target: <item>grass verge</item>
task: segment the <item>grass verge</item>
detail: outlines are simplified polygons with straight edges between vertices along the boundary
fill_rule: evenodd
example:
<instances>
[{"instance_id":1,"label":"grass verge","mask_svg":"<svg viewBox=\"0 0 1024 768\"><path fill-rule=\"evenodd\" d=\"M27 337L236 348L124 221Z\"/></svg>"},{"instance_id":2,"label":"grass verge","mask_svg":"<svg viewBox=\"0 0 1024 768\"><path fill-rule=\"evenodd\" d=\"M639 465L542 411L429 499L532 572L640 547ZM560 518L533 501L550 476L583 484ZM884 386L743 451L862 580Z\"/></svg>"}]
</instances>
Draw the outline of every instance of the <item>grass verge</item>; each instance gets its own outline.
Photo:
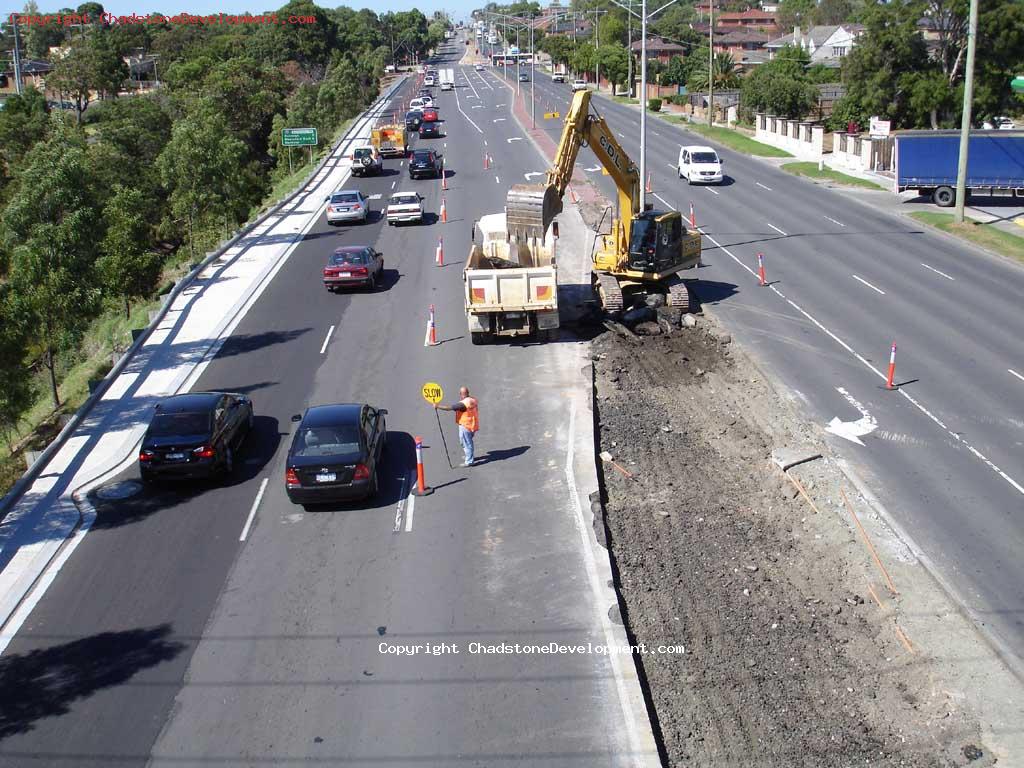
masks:
<instances>
[{"instance_id":1,"label":"grass verge","mask_svg":"<svg viewBox=\"0 0 1024 768\"><path fill-rule=\"evenodd\" d=\"M826 180L842 185L869 189L886 190L880 185L870 181L851 176L829 168L819 170L817 164L812 162L795 162L783 164L781 168L790 173L815 179Z\"/></svg>"},{"instance_id":2,"label":"grass verge","mask_svg":"<svg viewBox=\"0 0 1024 768\"><path fill-rule=\"evenodd\" d=\"M963 224L955 224L953 214L919 211L910 213L914 219L930 226L934 227L992 251L1024 263L1024 238L999 229L993 225L966 218Z\"/></svg>"},{"instance_id":3,"label":"grass verge","mask_svg":"<svg viewBox=\"0 0 1024 768\"><path fill-rule=\"evenodd\" d=\"M693 123L675 115L658 115L664 119L682 126L688 130L701 135L739 152L749 155L761 157L776 157L780 158L793 157L789 152L761 143L730 129L718 127L711 127L701 123Z\"/></svg>"}]
</instances>

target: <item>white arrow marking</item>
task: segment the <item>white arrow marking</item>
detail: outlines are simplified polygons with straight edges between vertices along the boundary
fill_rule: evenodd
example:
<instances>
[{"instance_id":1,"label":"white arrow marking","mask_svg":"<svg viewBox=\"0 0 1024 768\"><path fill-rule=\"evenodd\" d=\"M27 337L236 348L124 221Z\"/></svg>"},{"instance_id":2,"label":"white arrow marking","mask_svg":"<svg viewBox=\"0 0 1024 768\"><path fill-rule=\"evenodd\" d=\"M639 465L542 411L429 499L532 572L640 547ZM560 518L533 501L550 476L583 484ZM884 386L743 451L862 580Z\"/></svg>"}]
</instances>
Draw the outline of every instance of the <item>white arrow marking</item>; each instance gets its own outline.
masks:
<instances>
[{"instance_id":1,"label":"white arrow marking","mask_svg":"<svg viewBox=\"0 0 1024 768\"><path fill-rule=\"evenodd\" d=\"M595 172L600 170L600 166L596 166L592 167L583 169L588 172Z\"/></svg>"},{"instance_id":2,"label":"white arrow marking","mask_svg":"<svg viewBox=\"0 0 1024 768\"><path fill-rule=\"evenodd\" d=\"M844 389L844 388L838 387L837 391L861 414L861 418L855 421L846 422L834 417L826 428L827 432L834 434L862 446L865 444L859 438L872 433L877 427L877 423L873 416L855 399Z\"/></svg>"},{"instance_id":3,"label":"white arrow marking","mask_svg":"<svg viewBox=\"0 0 1024 768\"><path fill-rule=\"evenodd\" d=\"M507 143L511 143L515 141L519 141L523 139L520 137L512 137L507 139Z\"/></svg>"},{"instance_id":4,"label":"white arrow marking","mask_svg":"<svg viewBox=\"0 0 1024 768\"><path fill-rule=\"evenodd\" d=\"M495 123L503 121L505 121L505 118L497 118L492 121Z\"/></svg>"},{"instance_id":5,"label":"white arrow marking","mask_svg":"<svg viewBox=\"0 0 1024 768\"><path fill-rule=\"evenodd\" d=\"M542 172L530 172L528 173L523 174L528 182L532 177L537 176L542 176L545 174Z\"/></svg>"}]
</instances>

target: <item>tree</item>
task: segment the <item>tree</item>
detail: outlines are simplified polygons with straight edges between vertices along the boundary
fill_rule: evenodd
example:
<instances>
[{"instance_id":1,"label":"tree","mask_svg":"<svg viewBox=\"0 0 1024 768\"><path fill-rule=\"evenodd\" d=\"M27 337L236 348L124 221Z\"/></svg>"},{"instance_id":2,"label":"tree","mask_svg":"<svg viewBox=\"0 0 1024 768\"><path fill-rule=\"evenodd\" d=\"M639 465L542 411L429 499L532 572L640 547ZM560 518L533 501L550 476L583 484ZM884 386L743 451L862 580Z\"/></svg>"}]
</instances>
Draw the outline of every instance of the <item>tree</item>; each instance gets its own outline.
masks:
<instances>
[{"instance_id":1,"label":"tree","mask_svg":"<svg viewBox=\"0 0 1024 768\"><path fill-rule=\"evenodd\" d=\"M210 212L236 208L245 182L241 173L245 157L245 145L232 135L222 115L214 109L207 107L185 117L174 124L170 141L158 158L156 164L163 183L170 192L169 202L172 214L186 226L191 254L195 256L195 237L197 227Z\"/></svg>"},{"instance_id":2,"label":"tree","mask_svg":"<svg viewBox=\"0 0 1024 768\"><path fill-rule=\"evenodd\" d=\"M30 329L31 338L48 373L54 409L60 406L56 370L60 354L76 345L95 310L97 294L92 281L99 213L92 194L94 184L83 139L74 132L62 126L28 153L20 184L2 216L3 237L12 255L10 273L10 306L22 327Z\"/></svg>"},{"instance_id":3,"label":"tree","mask_svg":"<svg viewBox=\"0 0 1024 768\"><path fill-rule=\"evenodd\" d=\"M260 25L254 34L249 37L247 48L249 54L254 60L270 66L279 66L289 61L295 61L306 72L319 79L326 68L332 50L338 46L338 28L330 12L318 6L311 0L292 0L277 11L280 18L286 18L290 15L312 17L316 20L314 24L293 25L289 24L272 24Z\"/></svg>"},{"instance_id":4,"label":"tree","mask_svg":"<svg viewBox=\"0 0 1024 768\"><path fill-rule=\"evenodd\" d=\"M577 45L570 59L570 66L574 72L580 73L592 71L595 67L596 61L596 49L590 42L582 43Z\"/></svg>"},{"instance_id":5,"label":"tree","mask_svg":"<svg viewBox=\"0 0 1024 768\"><path fill-rule=\"evenodd\" d=\"M161 263L159 256L149 249L150 236L145 216L146 200L140 192L126 187L118 187L104 209L104 218L108 229L100 247L102 255L97 262L96 267L105 294L123 300L126 320L130 318L131 300L149 295L160 273Z\"/></svg>"},{"instance_id":6,"label":"tree","mask_svg":"<svg viewBox=\"0 0 1024 768\"><path fill-rule=\"evenodd\" d=\"M24 33L25 53L29 58L44 59L48 57L50 47L59 46L64 40L66 29L56 24L48 24L44 25L32 24ZM39 16L41 12L35 0L30 0L25 4L23 13L30 16Z\"/></svg>"},{"instance_id":7,"label":"tree","mask_svg":"<svg viewBox=\"0 0 1024 768\"><path fill-rule=\"evenodd\" d=\"M28 333L11 302L10 285L0 284L0 429L8 434L17 424L22 413L29 407L32 397L30 379L25 363Z\"/></svg>"},{"instance_id":8,"label":"tree","mask_svg":"<svg viewBox=\"0 0 1024 768\"><path fill-rule=\"evenodd\" d=\"M217 64L203 80L202 88L203 96L213 101L226 119L233 133L247 145L254 156L265 155L268 136L274 114L283 112L286 83L281 72L251 58L239 56Z\"/></svg>"},{"instance_id":9,"label":"tree","mask_svg":"<svg viewBox=\"0 0 1024 768\"><path fill-rule=\"evenodd\" d=\"M813 20L816 25L838 25L850 20L853 13L853 5L851 0L820 0L813 13Z\"/></svg>"},{"instance_id":10,"label":"tree","mask_svg":"<svg viewBox=\"0 0 1024 768\"><path fill-rule=\"evenodd\" d=\"M797 26L801 26L805 32L813 22L817 8L815 0L781 0L778 7L777 16L779 29L785 32L790 32Z\"/></svg>"},{"instance_id":11,"label":"tree","mask_svg":"<svg viewBox=\"0 0 1024 768\"><path fill-rule=\"evenodd\" d=\"M1024 112L1024 95L1013 93L1006 83L1014 76L1024 72L1024 4L1014 0L1004 0L993 6L983 6L984 12L980 14L974 92L975 115L979 120L1004 114Z\"/></svg>"},{"instance_id":12,"label":"tree","mask_svg":"<svg viewBox=\"0 0 1024 768\"><path fill-rule=\"evenodd\" d=\"M604 75L612 85L612 93L616 93L616 86L625 82L628 77L629 55L624 46L618 43L603 45L596 51L597 60Z\"/></svg>"},{"instance_id":13,"label":"tree","mask_svg":"<svg viewBox=\"0 0 1024 768\"><path fill-rule=\"evenodd\" d=\"M671 40L681 40L694 31L689 25L696 15L692 6L678 3L669 7L649 24L649 33Z\"/></svg>"},{"instance_id":14,"label":"tree","mask_svg":"<svg viewBox=\"0 0 1024 768\"><path fill-rule=\"evenodd\" d=\"M791 119L799 119L808 115L817 104L818 92L807 76L804 69L807 58L806 52L792 46L784 46L776 58L757 67L743 81L741 88L741 106L748 119L756 112L767 112Z\"/></svg>"},{"instance_id":15,"label":"tree","mask_svg":"<svg viewBox=\"0 0 1024 768\"><path fill-rule=\"evenodd\" d=\"M84 38L76 38L55 63L52 72L47 78L47 88L68 94L75 104L77 123L81 125L82 115L88 106L91 92L97 92L104 96L111 93L116 95L122 84L128 77L127 66L105 39L102 33L96 32Z\"/></svg>"},{"instance_id":16,"label":"tree","mask_svg":"<svg viewBox=\"0 0 1024 768\"><path fill-rule=\"evenodd\" d=\"M561 35L549 35L542 40L538 46L539 49L547 53L551 56L553 63L562 65L567 67L569 66L576 47L571 38Z\"/></svg>"},{"instance_id":17,"label":"tree","mask_svg":"<svg viewBox=\"0 0 1024 768\"><path fill-rule=\"evenodd\" d=\"M24 156L34 144L44 138L48 125L45 98L42 93L34 88L26 88L21 95L14 94L8 97L0 114L0 192L13 176L15 171L19 167Z\"/></svg>"},{"instance_id":18,"label":"tree","mask_svg":"<svg viewBox=\"0 0 1024 768\"><path fill-rule=\"evenodd\" d=\"M725 90L739 88L741 81L739 72L731 53L715 53L713 67L714 71L713 78L715 90ZM708 49L706 48L694 54L696 60L688 80L688 90L700 92L708 90Z\"/></svg>"},{"instance_id":19,"label":"tree","mask_svg":"<svg viewBox=\"0 0 1024 768\"><path fill-rule=\"evenodd\" d=\"M623 46L626 42L628 27L624 12L614 9L603 16L600 21L598 38L602 46L606 44L617 43ZM634 30L635 35L639 30Z\"/></svg>"}]
</instances>

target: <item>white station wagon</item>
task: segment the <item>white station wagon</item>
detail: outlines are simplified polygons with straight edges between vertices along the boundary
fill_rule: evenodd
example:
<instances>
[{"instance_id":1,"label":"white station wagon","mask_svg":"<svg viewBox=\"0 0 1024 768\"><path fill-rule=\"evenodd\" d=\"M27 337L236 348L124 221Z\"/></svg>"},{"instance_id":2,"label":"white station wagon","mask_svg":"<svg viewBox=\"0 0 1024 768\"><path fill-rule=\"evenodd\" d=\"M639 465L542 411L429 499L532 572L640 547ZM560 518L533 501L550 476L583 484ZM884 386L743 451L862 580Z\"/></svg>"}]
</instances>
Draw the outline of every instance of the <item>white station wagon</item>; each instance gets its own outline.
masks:
<instances>
[{"instance_id":1,"label":"white station wagon","mask_svg":"<svg viewBox=\"0 0 1024 768\"><path fill-rule=\"evenodd\" d=\"M423 216L422 198L417 192L398 192L391 195L385 213L388 225L396 225L400 223L415 223L422 222Z\"/></svg>"}]
</instances>

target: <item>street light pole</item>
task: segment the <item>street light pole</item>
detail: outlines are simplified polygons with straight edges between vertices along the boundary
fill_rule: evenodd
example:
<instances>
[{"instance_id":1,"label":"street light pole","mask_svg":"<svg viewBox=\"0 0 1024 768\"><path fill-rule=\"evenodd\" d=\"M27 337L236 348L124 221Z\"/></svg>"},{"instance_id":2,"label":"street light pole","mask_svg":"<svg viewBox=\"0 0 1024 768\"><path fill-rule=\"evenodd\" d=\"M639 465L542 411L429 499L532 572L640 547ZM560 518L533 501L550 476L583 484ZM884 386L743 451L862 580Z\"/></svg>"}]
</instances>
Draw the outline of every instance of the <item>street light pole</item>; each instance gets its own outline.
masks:
<instances>
[{"instance_id":1,"label":"street light pole","mask_svg":"<svg viewBox=\"0 0 1024 768\"><path fill-rule=\"evenodd\" d=\"M713 38L714 34L714 10L715 0L709 0L709 74L708 90L709 94L708 105L708 126L713 128L714 112L713 100L714 56Z\"/></svg>"},{"instance_id":2,"label":"street light pole","mask_svg":"<svg viewBox=\"0 0 1024 768\"><path fill-rule=\"evenodd\" d=\"M535 112L535 62L536 56L534 46L534 20L531 12L530 19L530 38L531 60L530 86L531 94L531 118L532 128L536 129Z\"/></svg>"},{"instance_id":3,"label":"street light pole","mask_svg":"<svg viewBox=\"0 0 1024 768\"><path fill-rule=\"evenodd\" d=\"M14 41L14 49L13 53L14 59L14 73L16 93L20 96L22 92L21 62L17 21L17 15L15 12L11 17L13 29Z\"/></svg>"},{"instance_id":4,"label":"street light pole","mask_svg":"<svg viewBox=\"0 0 1024 768\"><path fill-rule=\"evenodd\" d=\"M641 0L641 91L640 95L641 107L640 168L640 213L646 210L646 189L645 185L646 173L646 150L647 100L646 96L647 78L647 7L646 0Z\"/></svg>"},{"instance_id":5,"label":"street light pole","mask_svg":"<svg viewBox=\"0 0 1024 768\"><path fill-rule=\"evenodd\" d=\"M954 219L955 223L962 224L964 220L964 211L966 195L966 180L969 151L969 143L972 118L973 84L978 18L978 0L971 0L970 4L967 51L965 70L964 90L960 139Z\"/></svg>"},{"instance_id":6,"label":"street light pole","mask_svg":"<svg viewBox=\"0 0 1024 768\"><path fill-rule=\"evenodd\" d=\"M629 8L627 13L628 29L627 43L628 63L628 70L627 97L632 98L634 89L633 76L633 59L631 46L632 44L632 0L629 0Z\"/></svg>"}]
</instances>

